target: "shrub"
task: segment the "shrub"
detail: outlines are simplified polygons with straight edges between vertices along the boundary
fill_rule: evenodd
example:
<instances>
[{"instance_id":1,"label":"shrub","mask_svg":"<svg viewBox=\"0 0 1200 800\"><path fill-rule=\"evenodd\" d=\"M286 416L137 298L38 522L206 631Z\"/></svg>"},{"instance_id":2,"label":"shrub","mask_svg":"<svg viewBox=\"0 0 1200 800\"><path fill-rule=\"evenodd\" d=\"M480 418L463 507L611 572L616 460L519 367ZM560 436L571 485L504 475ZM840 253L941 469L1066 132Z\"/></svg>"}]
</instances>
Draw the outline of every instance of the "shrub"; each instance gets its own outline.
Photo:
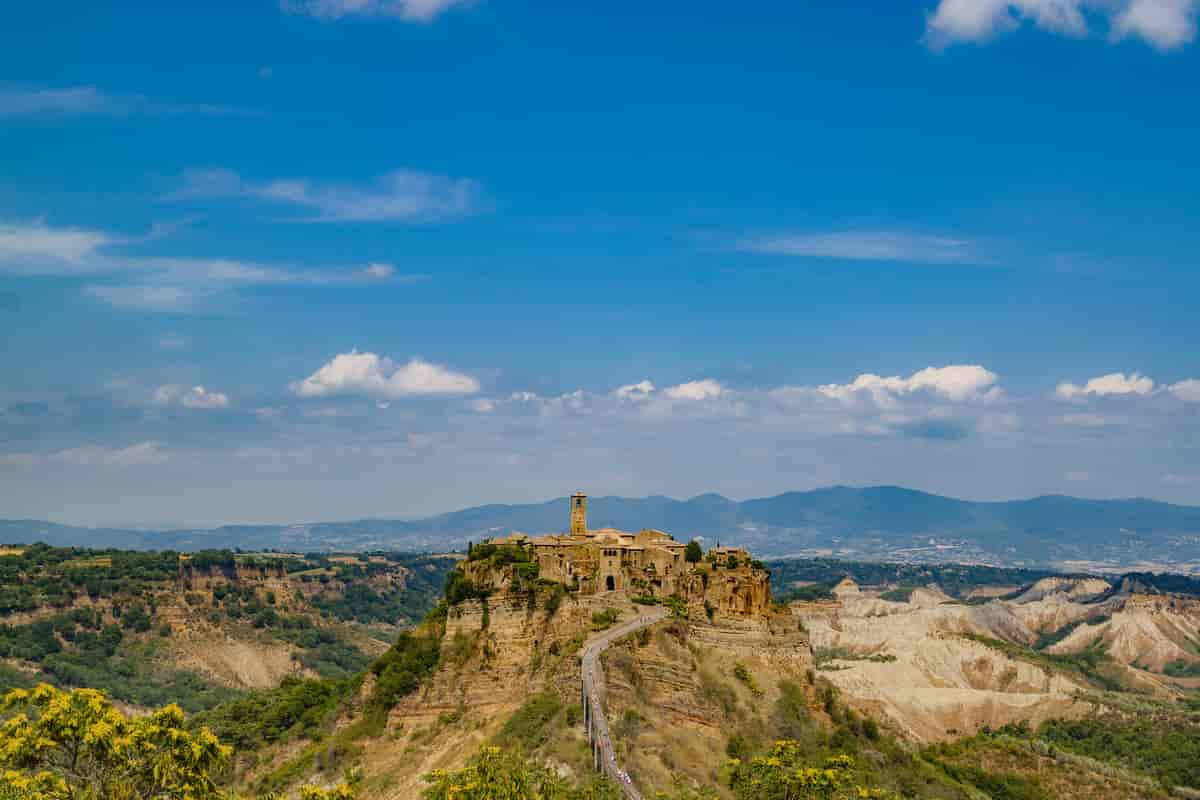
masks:
<instances>
[{"instance_id":1,"label":"shrub","mask_svg":"<svg viewBox=\"0 0 1200 800\"><path fill-rule=\"evenodd\" d=\"M422 795L423 800L495 800L499 798L536 798L540 800L618 800L622 795L617 787L603 778L592 778L582 787L572 787L553 770L531 762L520 752L502 750L499 746L489 746L482 749L463 770L456 772L436 770L424 776L427 786Z\"/></svg>"},{"instance_id":2,"label":"shrub","mask_svg":"<svg viewBox=\"0 0 1200 800\"><path fill-rule=\"evenodd\" d=\"M561 584L556 583L547 594L543 607L547 618L553 617L557 612L566 593L566 587Z\"/></svg>"},{"instance_id":3,"label":"shrub","mask_svg":"<svg viewBox=\"0 0 1200 800\"><path fill-rule=\"evenodd\" d=\"M603 630L612 626L619 618L619 612L613 608L607 608L600 612L593 613L591 620L594 630Z\"/></svg>"},{"instance_id":4,"label":"shrub","mask_svg":"<svg viewBox=\"0 0 1200 800\"><path fill-rule=\"evenodd\" d=\"M538 748L548 740L551 732L550 724L563 709L562 703L554 692L544 691L534 696L512 714L496 735L496 741L510 747L517 747L524 752L530 752Z\"/></svg>"},{"instance_id":5,"label":"shrub","mask_svg":"<svg viewBox=\"0 0 1200 800\"><path fill-rule=\"evenodd\" d=\"M440 655L440 632L433 630L422 635L407 631L401 633L396 643L369 668L377 677L376 685L367 705L376 710L387 710L394 706L400 699L416 690L422 680L436 669Z\"/></svg>"},{"instance_id":6,"label":"shrub","mask_svg":"<svg viewBox=\"0 0 1200 800\"><path fill-rule=\"evenodd\" d=\"M728 782L737 800L800 800L804 798L828 798L850 796L861 798L886 797L883 791L862 784L856 773L854 759L845 755L837 755L827 758L821 766L812 766L806 763L804 749L799 742L784 740L775 743L768 754L745 761L731 762Z\"/></svg>"}]
</instances>

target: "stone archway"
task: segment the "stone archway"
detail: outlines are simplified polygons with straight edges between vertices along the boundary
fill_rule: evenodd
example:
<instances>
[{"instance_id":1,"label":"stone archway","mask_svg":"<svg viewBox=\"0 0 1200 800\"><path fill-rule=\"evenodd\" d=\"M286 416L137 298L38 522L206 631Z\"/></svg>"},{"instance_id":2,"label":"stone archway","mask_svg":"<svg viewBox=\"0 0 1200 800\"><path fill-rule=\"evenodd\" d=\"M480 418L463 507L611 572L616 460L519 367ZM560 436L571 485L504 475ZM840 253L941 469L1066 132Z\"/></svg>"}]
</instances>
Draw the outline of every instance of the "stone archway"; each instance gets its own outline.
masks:
<instances>
[{"instance_id":1,"label":"stone archway","mask_svg":"<svg viewBox=\"0 0 1200 800\"><path fill-rule=\"evenodd\" d=\"M611 575L606 576L606 589L611 592L615 590L615 580L614 576L610 574Z\"/></svg>"}]
</instances>

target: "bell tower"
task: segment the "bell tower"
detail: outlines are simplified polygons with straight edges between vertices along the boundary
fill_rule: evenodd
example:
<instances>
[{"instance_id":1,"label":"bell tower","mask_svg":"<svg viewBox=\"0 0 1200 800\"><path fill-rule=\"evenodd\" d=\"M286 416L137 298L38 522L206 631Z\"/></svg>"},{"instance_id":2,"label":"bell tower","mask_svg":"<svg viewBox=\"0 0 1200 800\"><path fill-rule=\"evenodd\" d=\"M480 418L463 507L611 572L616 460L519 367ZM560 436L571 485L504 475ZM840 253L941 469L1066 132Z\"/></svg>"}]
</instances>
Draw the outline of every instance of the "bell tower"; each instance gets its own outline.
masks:
<instances>
[{"instance_id":1,"label":"bell tower","mask_svg":"<svg viewBox=\"0 0 1200 800\"><path fill-rule=\"evenodd\" d=\"M584 536L587 532L587 495L577 492L570 496L570 531L571 535Z\"/></svg>"}]
</instances>

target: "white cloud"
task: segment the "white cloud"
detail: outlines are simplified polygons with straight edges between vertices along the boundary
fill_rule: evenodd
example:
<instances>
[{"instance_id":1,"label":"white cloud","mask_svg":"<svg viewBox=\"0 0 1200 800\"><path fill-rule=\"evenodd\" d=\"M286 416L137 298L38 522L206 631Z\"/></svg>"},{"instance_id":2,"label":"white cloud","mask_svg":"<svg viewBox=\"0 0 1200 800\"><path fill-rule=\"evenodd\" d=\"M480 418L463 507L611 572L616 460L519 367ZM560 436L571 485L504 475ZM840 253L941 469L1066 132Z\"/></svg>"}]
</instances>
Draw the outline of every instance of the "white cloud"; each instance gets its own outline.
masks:
<instances>
[{"instance_id":1,"label":"white cloud","mask_svg":"<svg viewBox=\"0 0 1200 800\"><path fill-rule=\"evenodd\" d=\"M75 466L104 466L127 467L161 463L167 460L167 456L157 441L144 441L122 448L114 448L92 445L67 449L50 454L49 459Z\"/></svg>"},{"instance_id":2,"label":"white cloud","mask_svg":"<svg viewBox=\"0 0 1200 800\"><path fill-rule=\"evenodd\" d=\"M405 169L388 172L366 185L322 183L303 178L257 182L246 180L232 170L219 168L185 171L183 187L168 197L177 200L236 197L303 209L313 215L287 219L302 222L368 222L389 221L411 223L431 223L464 217L479 212L481 204L481 191L477 181Z\"/></svg>"},{"instance_id":3,"label":"white cloud","mask_svg":"<svg viewBox=\"0 0 1200 800\"><path fill-rule=\"evenodd\" d=\"M721 396L725 392L725 388L716 380L709 378L680 384L663 390L663 395L672 400L693 401L700 401Z\"/></svg>"},{"instance_id":4,"label":"white cloud","mask_svg":"<svg viewBox=\"0 0 1200 800\"><path fill-rule=\"evenodd\" d=\"M496 406L495 402L493 400L486 398L478 398L472 401L471 406L472 410L478 413L483 414L490 413L495 410Z\"/></svg>"},{"instance_id":5,"label":"white cloud","mask_svg":"<svg viewBox=\"0 0 1200 800\"><path fill-rule=\"evenodd\" d=\"M1127 375L1123 373L1111 373L1088 380L1083 386L1068 382L1061 383L1056 387L1055 395L1062 400L1080 399L1087 396L1136 395L1149 395L1154 389L1154 383L1150 378L1134 373Z\"/></svg>"},{"instance_id":6,"label":"white cloud","mask_svg":"<svg viewBox=\"0 0 1200 800\"><path fill-rule=\"evenodd\" d=\"M55 115L64 114L71 115L103 112L108 104L105 96L92 86L81 86L56 89L34 88L0 90L0 115L7 116Z\"/></svg>"},{"instance_id":7,"label":"white cloud","mask_svg":"<svg viewBox=\"0 0 1200 800\"><path fill-rule=\"evenodd\" d=\"M560 417L566 415L577 415L590 412L597 401L603 398L591 395L582 389L551 396L543 396L534 392L524 391L513 392L508 399L511 405L531 408L541 417Z\"/></svg>"},{"instance_id":8,"label":"white cloud","mask_svg":"<svg viewBox=\"0 0 1200 800\"><path fill-rule=\"evenodd\" d=\"M1168 391L1176 397L1185 401L1200 403L1200 379L1188 379L1168 386Z\"/></svg>"},{"instance_id":9,"label":"white cloud","mask_svg":"<svg viewBox=\"0 0 1200 800\"><path fill-rule=\"evenodd\" d=\"M473 377L415 358L403 365L397 365L389 359L373 353L353 351L338 355L307 378L290 384L289 389L300 397L315 397L337 395L365 395L388 398L424 396L472 394L479 390L479 384Z\"/></svg>"},{"instance_id":10,"label":"white cloud","mask_svg":"<svg viewBox=\"0 0 1200 800\"><path fill-rule=\"evenodd\" d=\"M393 265L386 263L373 262L369 264L358 272L364 277L373 280L382 280L392 277L396 271Z\"/></svg>"},{"instance_id":11,"label":"white cloud","mask_svg":"<svg viewBox=\"0 0 1200 800\"><path fill-rule=\"evenodd\" d=\"M971 250L971 243L966 239L901 231L871 230L845 230L829 232L769 235L747 238L740 243L739 249L748 252L773 255L796 256L848 260L885 261L938 264L967 263L976 260Z\"/></svg>"},{"instance_id":12,"label":"white cloud","mask_svg":"<svg viewBox=\"0 0 1200 800\"><path fill-rule=\"evenodd\" d=\"M655 386L650 380L643 380L637 383L621 386L614 390L613 394L618 398L635 402L647 399L655 392Z\"/></svg>"},{"instance_id":13,"label":"white cloud","mask_svg":"<svg viewBox=\"0 0 1200 800\"><path fill-rule=\"evenodd\" d=\"M393 265L377 261L360 266L311 268L257 263L225 258L181 258L165 256L129 256L116 253L119 247L160 238L156 232L140 237L119 236L101 231L69 227L50 227L40 220L29 223L0 223L0 274L67 276L89 276L94 282L82 288L84 294L119 309L166 312L193 311L221 294L240 288L255 286L353 286L384 281L410 281L426 277L419 275L398 275ZM119 277L119 283L103 282Z\"/></svg>"},{"instance_id":14,"label":"white cloud","mask_svg":"<svg viewBox=\"0 0 1200 800\"><path fill-rule=\"evenodd\" d=\"M1089 16L1106 18L1112 40L1134 36L1161 50L1175 49L1193 41L1196 33L1196 16L1200 0L941 0L927 20L926 43L938 49L961 42L984 42L998 35L1015 30L1027 20L1043 31L1082 38L1090 33Z\"/></svg>"},{"instance_id":15,"label":"white cloud","mask_svg":"<svg viewBox=\"0 0 1200 800\"><path fill-rule=\"evenodd\" d=\"M0 223L0 270L24 274L53 274L89 271L91 258L102 248L115 242L116 238L104 232L77 228L52 228L39 221L22 225Z\"/></svg>"},{"instance_id":16,"label":"white cloud","mask_svg":"<svg viewBox=\"0 0 1200 800\"><path fill-rule=\"evenodd\" d=\"M227 408L230 403L228 396L220 392L212 392L199 385L189 388L176 384L167 384L159 387L154 394L154 403L161 405L179 405L191 409L220 409Z\"/></svg>"},{"instance_id":17,"label":"white cloud","mask_svg":"<svg viewBox=\"0 0 1200 800\"><path fill-rule=\"evenodd\" d=\"M94 115L121 116L146 115L170 116L175 115L222 116L259 116L258 112L245 109L213 104L176 104L155 102L142 95L109 93L92 86L80 86L60 88L28 87L0 87L0 117L52 117Z\"/></svg>"},{"instance_id":18,"label":"white cloud","mask_svg":"<svg viewBox=\"0 0 1200 800\"><path fill-rule=\"evenodd\" d=\"M1192 42L1196 36L1197 0L1130 0L1113 20L1113 36L1118 39L1133 36L1140 37L1159 50L1172 50Z\"/></svg>"},{"instance_id":19,"label":"white cloud","mask_svg":"<svg viewBox=\"0 0 1200 800\"><path fill-rule=\"evenodd\" d=\"M468 0L283 0L282 5L287 10L310 15L319 19L334 20L349 16L390 17L407 21L427 23L449 9L467 5Z\"/></svg>"},{"instance_id":20,"label":"white cloud","mask_svg":"<svg viewBox=\"0 0 1200 800\"><path fill-rule=\"evenodd\" d=\"M954 402L963 402L975 399L994 399L998 396L999 388L993 388L998 378L996 374L979 365L950 365L942 367L927 367L904 379L898 376L884 377L869 373L859 375L851 384L829 384L818 386L817 391L823 396L845 402L852 402L867 395L883 408L892 405L897 396L923 391L928 391Z\"/></svg>"}]
</instances>

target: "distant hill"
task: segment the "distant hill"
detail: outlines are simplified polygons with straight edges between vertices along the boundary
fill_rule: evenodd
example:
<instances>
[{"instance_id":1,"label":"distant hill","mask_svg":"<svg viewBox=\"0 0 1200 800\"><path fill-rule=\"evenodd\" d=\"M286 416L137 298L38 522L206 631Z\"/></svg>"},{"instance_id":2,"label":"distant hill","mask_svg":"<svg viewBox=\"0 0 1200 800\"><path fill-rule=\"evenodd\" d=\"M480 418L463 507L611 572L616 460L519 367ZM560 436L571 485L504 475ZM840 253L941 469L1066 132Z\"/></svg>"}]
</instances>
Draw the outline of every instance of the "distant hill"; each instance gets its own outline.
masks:
<instances>
[{"instance_id":1,"label":"distant hill","mask_svg":"<svg viewBox=\"0 0 1200 800\"><path fill-rule=\"evenodd\" d=\"M833 487L738 502L712 493L681 501L659 495L642 498L597 497L589 499L589 521L592 527L609 526L629 530L652 527L672 532L678 538L699 537L710 543L744 544L763 557L816 554L903 561L976 561L1014 565L1061 565L1084 560L1088 569L1200 571L1200 509L1148 500L1089 500L1056 495L1005 502L972 502L896 487ZM201 530L146 531L80 528L30 520L0 520L0 542L45 542L56 545L191 550L220 547L308 551L378 549L424 551L463 547L467 542L518 530L533 534L563 531L567 522L567 498L537 504L480 506L417 520L373 520L285 525L231 526Z\"/></svg>"}]
</instances>

